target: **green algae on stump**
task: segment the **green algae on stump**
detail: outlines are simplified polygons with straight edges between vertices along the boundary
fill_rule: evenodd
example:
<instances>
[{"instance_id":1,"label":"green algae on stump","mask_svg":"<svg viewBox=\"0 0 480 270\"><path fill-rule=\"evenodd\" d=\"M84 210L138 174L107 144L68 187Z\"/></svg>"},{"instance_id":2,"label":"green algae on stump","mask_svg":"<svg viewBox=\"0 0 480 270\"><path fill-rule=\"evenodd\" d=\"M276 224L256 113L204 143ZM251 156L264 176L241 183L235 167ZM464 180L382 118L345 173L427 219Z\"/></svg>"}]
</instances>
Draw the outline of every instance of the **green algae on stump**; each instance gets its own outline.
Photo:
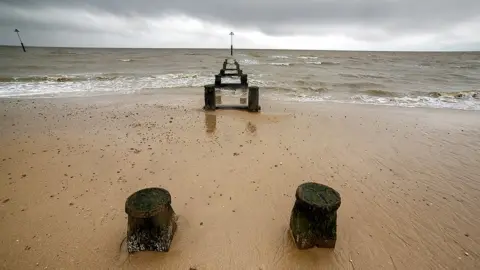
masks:
<instances>
[{"instance_id":1,"label":"green algae on stump","mask_svg":"<svg viewBox=\"0 0 480 270\"><path fill-rule=\"evenodd\" d=\"M318 183L308 182L299 186L296 191L296 199L295 204L292 210L290 221L290 227L293 239L296 245L300 249L307 249L315 247L335 248L336 239L336 230L337 210L340 206L341 200L339 193L333 189L327 186Z\"/></svg>"},{"instance_id":2,"label":"green algae on stump","mask_svg":"<svg viewBox=\"0 0 480 270\"><path fill-rule=\"evenodd\" d=\"M171 205L171 198L170 194L167 190L160 188L147 188L138 191L129 196L125 204L125 211L128 215L127 248L129 253L140 251L151 251L168 252L176 229L175 214Z\"/></svg>"}]
</instances>

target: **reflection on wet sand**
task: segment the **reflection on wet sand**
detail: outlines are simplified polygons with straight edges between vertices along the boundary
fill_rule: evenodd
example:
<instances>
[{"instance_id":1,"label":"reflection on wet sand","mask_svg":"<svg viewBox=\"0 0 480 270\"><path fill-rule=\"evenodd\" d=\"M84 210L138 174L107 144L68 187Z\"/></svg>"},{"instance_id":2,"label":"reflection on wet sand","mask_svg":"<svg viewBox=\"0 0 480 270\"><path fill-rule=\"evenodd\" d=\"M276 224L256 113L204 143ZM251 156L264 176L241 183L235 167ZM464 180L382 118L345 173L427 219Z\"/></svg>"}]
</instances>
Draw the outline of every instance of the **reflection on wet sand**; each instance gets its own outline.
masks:
<instances>
[{"instance_id":1,"label":"reflection on wet sand","mask_svg":"<svg viewBox=\"0 0 480 270\"><path fill-rule=\"evenodd\" d=\"M210 114L206 113L205 116L205 125L206 131L207 133L211 133L215 132L216 128L216 117L218 117L214 114Z\"/></svg>"},{"instance_id":2,"label":"reflection on wet sand","mask_svg":"<svg viewBox=\"0 0 480 270\"><path fill-rule=\"evenodd\" d=\"M205 113L205 129L206 133L213 133L216 131L217 121L217 114ZM247 132L248 132L252 134L256 134L257 130L257 125L250 121L248 121L245 128Z\"/></svg>"}]
</instances>

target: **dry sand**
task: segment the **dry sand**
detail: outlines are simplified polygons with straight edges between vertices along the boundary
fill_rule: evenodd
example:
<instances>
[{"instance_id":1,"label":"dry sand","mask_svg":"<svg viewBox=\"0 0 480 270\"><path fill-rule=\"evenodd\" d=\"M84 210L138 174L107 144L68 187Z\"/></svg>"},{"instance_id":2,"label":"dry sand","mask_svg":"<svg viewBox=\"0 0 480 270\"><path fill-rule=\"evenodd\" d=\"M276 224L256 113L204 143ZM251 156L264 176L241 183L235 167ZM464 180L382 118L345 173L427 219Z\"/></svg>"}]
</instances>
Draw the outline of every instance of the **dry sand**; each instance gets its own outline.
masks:
<instances>
[{"instance_id":1,"label":"dry sand","mask_svg":"<svg viewBox=\"0 0 480 270\"><path fill-rule=\"evenodd\" d=\"M293 104L263 101L261 114L232 111L202 112L202 96L153 95L145 93L125 96L61 99L5 99L0 101L0 132L1 136L0 167L0 256L2 269L344 269L480 269L480 118L477 112L331 104ZM179 216L179 229L169 253L141 253L127 255L122 242L126 235L125 199L135 190L159 185L171 191L174 209ZM340 192L343 201L338 213L338 240L335 250L319 249L297 251L288 234L288 224L296 187L304 181L315 181L329 185Z\"/></svg>"}]
</instances>

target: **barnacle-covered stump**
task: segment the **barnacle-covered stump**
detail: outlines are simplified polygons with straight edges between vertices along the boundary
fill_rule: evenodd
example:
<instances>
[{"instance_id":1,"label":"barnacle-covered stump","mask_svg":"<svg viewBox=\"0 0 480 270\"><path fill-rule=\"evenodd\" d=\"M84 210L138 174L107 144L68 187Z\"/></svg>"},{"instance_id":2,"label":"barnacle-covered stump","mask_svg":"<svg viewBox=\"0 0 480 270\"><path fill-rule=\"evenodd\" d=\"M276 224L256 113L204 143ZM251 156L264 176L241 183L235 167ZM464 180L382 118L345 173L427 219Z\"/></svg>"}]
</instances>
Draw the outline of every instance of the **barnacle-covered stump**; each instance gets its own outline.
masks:
<instances>
[{"instance_id":1,"label":"barnacle-covered stump","mask_svg":"<svg viewBox=\"0 0 480 270\"><path fill-rule=\"evenodd\" d=\"M321 184L310 182L299 185L296 191L296 200L291 214L290 223L290 227L293 239L298 249L307 249L315 247L328 248L334 248L336 241L336 230L337 210L340 206L341 200L339 193L330 187Z\"/></svg>"},{"instance_id":2,"label":"barnacle-covered stump","mask_svg":"<svg viewBox=\"0 0 480 270\"><path fill-rule=\"evenodd\" d=\"M171 198L170 194L167 190L160 188L147 188L138 191L129 196L125 204L125 210L128 215L127 248L129 253L140 251L149 251L168 252L174 235L176 230L175 214L171 206Z\"/></svg>"}]
</instances>

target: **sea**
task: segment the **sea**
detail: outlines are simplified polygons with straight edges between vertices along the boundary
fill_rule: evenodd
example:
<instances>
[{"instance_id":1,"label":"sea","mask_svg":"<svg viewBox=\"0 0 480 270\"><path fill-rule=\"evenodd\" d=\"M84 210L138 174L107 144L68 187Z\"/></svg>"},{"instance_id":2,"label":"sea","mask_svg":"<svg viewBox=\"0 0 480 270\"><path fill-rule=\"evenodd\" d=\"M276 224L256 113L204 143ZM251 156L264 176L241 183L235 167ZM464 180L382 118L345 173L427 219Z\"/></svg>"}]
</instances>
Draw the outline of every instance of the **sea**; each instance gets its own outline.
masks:
<instances>
[{"instance_id":1,"label":"sea","mask_svg":"<svg viewBox=\"0 0 480 270\"><path fill-rule=\"evenodd\" d=\"M264 50L234 50L234 58L240 63L243 73L248 74L249 85L259 86L262 98L298 102L326 102L368 104L391 106L468 110L480 110L480 52L382 52L326 51ZM0 50L0 98L42 98L73 97L112 94L133 94L145 91L153 92L170 91L197 91L203 94L203 85L213 83L215 74L219 73L224 59L230 56L229 49L118 49L96 48L49 48L31 47L25 53L18 47L2 46Z\"/></svg>"}]
</instances>

